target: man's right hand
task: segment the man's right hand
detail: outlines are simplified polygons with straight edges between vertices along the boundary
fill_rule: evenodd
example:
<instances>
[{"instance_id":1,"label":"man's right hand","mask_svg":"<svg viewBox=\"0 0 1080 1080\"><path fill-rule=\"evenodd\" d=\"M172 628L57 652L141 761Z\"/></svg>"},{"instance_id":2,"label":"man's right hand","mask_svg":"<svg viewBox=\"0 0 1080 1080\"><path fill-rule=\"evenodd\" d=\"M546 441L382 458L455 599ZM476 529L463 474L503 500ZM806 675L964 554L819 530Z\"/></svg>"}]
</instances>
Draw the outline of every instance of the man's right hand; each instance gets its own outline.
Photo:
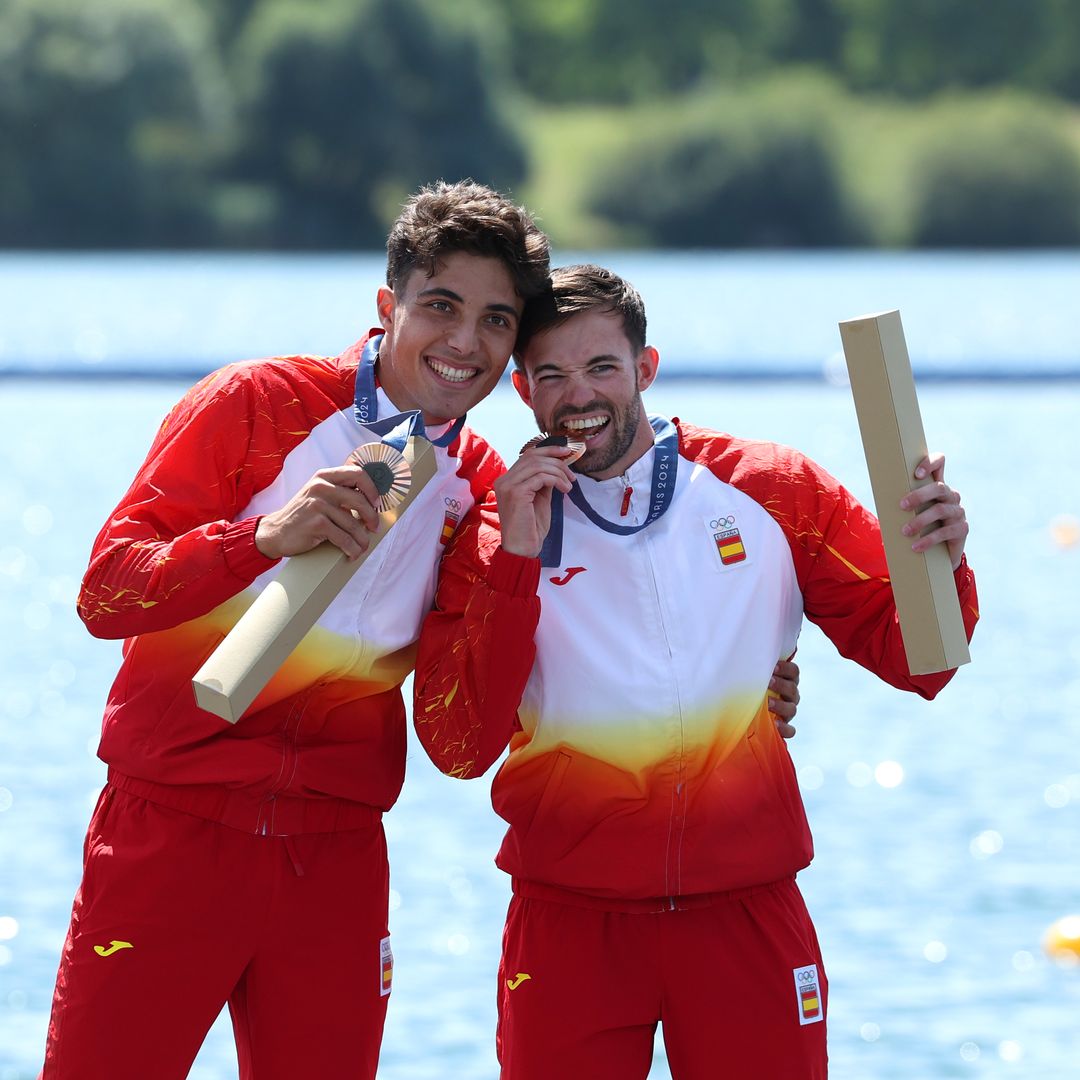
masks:
<instances>
[{"instance_id":1,"label":"man's right hand","mask_svg":"<svg viewBox=\"0 0 1080 1080\"><path fill-rule=\"evenodd\" d=\"M574 477L565 460L575 457L573 450L560 446L546 446L526 450L509 470L493 484L499 511L502 549L511 553L528 557L538 556L550 526L551 506L550 491L555 488L567 494L573 485Z\"/></svg>"},{"instance_id":2,"label":"man's right hand","mask_svg":"<svg viewBox=\"0 0 1080 1080\"><path fill-rule=\"evenodd\" d=\"M325 541L332 543L351 559L357 558L367 550L371 534L378 529L378 513L375 504L379 496L374 484L363 468L356 464L318 470L291 500L280 509L261 518L255 533L256 548L269 559L277 559L309 551Z\"/></svg>"}]
</instances>

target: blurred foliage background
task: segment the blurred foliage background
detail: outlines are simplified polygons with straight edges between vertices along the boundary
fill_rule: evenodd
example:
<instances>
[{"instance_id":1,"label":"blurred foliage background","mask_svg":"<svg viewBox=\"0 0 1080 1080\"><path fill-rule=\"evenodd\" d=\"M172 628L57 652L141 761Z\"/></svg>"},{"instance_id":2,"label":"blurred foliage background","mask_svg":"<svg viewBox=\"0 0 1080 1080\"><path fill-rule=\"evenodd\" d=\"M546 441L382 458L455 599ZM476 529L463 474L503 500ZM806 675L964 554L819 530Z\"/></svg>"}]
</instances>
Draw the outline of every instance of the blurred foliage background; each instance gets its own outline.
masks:
<instances>
[{"instance_id":1,"label":"blurred foliage background","mask_svg":"<svg viewBox=\"0 0 1080 1080\"><path fill-rule=\"evenodd\" d=\"M380 248L404 197L425 181L472 176L511 193L536 212L557 245L565 247L1058 246L1080 243L1080 5L1073 0L994 4L979 0L512 0L0 0L0 246L11 248L221 248L311 250Z\"/></svg>"}]
</instances>

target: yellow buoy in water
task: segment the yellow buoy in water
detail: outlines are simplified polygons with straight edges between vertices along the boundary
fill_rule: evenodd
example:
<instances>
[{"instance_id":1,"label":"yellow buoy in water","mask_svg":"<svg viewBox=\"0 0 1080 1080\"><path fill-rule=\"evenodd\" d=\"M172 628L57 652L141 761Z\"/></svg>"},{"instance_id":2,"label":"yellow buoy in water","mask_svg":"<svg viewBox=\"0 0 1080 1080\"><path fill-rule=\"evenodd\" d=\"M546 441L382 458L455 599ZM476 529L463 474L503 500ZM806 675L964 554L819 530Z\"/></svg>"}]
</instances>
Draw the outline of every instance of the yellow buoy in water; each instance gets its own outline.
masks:
<instances>
[{"instance_id":1,"label":"yellow buoy in water","mask_svg":"<svg viewBox=\"0 0 1080 1080\"><path fill-rule=\"evenodd\" d=\"M1043 939L1043 948L1047 955L1052 959L1069 964L1080 964L1080 915L1068 915L1054 922L1047 930Z\"/></svg>"},{"instance_id":2,"label":"yellow buoy in water","mask_svg":"<svg viewBox=\"0 0 1080 1080\"><path fill-rule=\"evenodd\" d=\"M1063 549L1071 548L1080 544L1080 520L1070 514L1061 514L1053 518L1048 526L1051 539L1056 546Z\"/></svg>"}]
</instances>

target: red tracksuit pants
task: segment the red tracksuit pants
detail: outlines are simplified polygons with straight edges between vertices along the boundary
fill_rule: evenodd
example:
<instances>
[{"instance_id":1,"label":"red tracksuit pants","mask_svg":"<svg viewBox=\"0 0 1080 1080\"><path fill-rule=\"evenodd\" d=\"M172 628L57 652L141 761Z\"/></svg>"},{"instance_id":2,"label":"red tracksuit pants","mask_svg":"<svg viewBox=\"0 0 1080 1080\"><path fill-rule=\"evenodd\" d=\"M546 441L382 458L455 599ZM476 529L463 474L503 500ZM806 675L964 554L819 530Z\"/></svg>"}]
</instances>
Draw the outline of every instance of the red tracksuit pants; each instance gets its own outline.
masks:
<instances>
[{"instance_id":1,"label":"red tracksuit pants","mask_svg":"<svg viewBox=\"0 0 1080 1080\"><path fill-rule=\"evenodd\" d=\"M300 1077L375 1078L392 968L387 928L388 866L381 822L362 829L286 837L254 835L164 807L108 786L101 796L87 835L83 875L59 969L42 1080L179 1080L186 1077L205 1035L227 1001L232 1016L242 1080L296 1080Z\"/></svg>"},{"instance_id":2,"label":"red tracksuit pants","mask_svg":"<svg viewBox=\"0 0 1080 1080\"><path fill-rule=\"evenodd\" d=\"M504 1080L642 1080L650 1071L656 1027L660 1023L673 1080L823 1080L827 1075L826 1027L827 983L814 927L793 879L764 887L737 891L703 906L646 913L604 910L515 895L509 907L500 972L498 1050Z\"/></svg>"}]
</instances>

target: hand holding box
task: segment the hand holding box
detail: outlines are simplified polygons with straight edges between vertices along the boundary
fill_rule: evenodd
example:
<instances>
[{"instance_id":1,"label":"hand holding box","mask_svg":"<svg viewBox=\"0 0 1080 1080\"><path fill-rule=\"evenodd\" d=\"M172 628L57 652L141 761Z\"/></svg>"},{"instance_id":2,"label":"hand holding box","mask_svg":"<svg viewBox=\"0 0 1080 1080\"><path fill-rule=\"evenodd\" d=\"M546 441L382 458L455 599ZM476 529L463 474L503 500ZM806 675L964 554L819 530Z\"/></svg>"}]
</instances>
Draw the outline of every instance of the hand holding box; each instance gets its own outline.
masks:
<instances>
[{"instance_id":1,"label":"hand holding box","mask_svg":"<svg viewBox=\"0 0 1080 1080\"><path fill-rule=\"evenodd\" d=\"M332 543L324 542L312 550L289 558L194 676L193 687L198 706L232 723L236 722L371 553L436 472L436 459L432 444L423 438L409 437L402 454L412 474L407 488L392 507L380 510L379 525L363 555L352 561ZM404 488L399 476L390 476L393 485Z\"/></svg>"}]
</instances>

